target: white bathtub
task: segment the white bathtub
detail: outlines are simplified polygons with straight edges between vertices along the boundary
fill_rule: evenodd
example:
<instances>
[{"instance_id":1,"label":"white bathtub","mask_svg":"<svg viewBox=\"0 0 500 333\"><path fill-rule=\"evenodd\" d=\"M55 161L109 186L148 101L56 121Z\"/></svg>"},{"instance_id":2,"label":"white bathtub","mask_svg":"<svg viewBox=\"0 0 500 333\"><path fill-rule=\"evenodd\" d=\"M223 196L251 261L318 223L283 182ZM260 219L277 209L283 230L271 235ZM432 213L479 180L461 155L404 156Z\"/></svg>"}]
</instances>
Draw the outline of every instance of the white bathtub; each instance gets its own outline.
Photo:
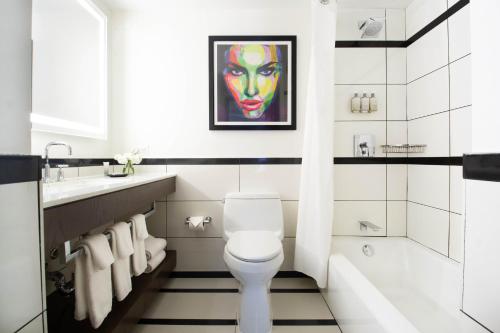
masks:
<instances>
[{"instance_id":1,"label":"white bathtub","mask_svg":"<svg viewBox=\"0 0 500 333\"><path fill-rule=\"evenodd\" d=\"M329 264L328 288L323 292L343 333L461 333L487 332L460 311L462 282L461 277L461 265L406 238L346 237L333 237L333 249ZM362 248L366 243L374 249L374 255L370 257L363 253Z\"/></svg>"}]
</instances>

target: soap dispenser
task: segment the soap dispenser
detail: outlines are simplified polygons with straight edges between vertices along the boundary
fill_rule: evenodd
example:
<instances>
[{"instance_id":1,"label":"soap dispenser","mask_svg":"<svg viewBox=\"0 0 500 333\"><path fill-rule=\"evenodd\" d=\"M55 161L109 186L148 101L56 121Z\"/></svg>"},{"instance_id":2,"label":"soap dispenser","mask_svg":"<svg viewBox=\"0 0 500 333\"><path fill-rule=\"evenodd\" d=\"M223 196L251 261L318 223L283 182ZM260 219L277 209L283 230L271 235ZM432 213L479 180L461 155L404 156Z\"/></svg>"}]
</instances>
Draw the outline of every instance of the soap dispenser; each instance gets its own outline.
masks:
<instances>
[{"instance_id":1,"label":"soap dispenser","mask_svg":"<svg viewBox=\"0 0 500 333\"><path fill-rule=\"evenodd\" d=\"M354 113L359 113L361 110L361 98L360 98L358 93L355 93L353 98L351 100L351 112Z\"/></svg>"},{"instance_id":2,"label":"soap dispenser","mask_svg":"<svg viewBox=\"0 0 500 333\"><path fill-rule=\"evenodd\" d=\"M367 95L367 93L363 93L363 95L361 99L361 112L364 113L368 113L370 110L370 99Z\"/></svg>"},{"instance_id":3,"label":"soap dispenser","mask_svg":"<svg viewBox=\"0 0 500 333\"><path fill-rule=\"evenodd\" d=\"M369 112L376 112L378 109L378 104L377 99L374 93L372 93L370 98L369 101Z\"/></svg>"}]
</instances>

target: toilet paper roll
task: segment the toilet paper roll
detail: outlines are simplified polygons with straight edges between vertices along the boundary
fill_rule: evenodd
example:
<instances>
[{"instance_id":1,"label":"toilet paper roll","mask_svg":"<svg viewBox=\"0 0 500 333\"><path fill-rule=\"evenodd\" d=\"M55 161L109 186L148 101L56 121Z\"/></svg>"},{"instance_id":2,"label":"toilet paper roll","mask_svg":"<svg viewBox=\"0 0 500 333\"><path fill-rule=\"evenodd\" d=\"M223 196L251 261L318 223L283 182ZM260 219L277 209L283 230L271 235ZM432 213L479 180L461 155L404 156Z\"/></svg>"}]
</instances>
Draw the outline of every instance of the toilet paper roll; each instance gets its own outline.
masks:
<instances>
[{"instance_id":1,"label":"toilet paper roll","mask_svg":"<svg viewBox=\"0 0 500 333\"><path fill-rule=\"evenodd\" d=\"M200 231L204 231L204 226L203 222L205 219L205 217L203 216L192 216L194 217L189 217L188 222L188 226L190 230Z\"/></svg>"}]
</instances>

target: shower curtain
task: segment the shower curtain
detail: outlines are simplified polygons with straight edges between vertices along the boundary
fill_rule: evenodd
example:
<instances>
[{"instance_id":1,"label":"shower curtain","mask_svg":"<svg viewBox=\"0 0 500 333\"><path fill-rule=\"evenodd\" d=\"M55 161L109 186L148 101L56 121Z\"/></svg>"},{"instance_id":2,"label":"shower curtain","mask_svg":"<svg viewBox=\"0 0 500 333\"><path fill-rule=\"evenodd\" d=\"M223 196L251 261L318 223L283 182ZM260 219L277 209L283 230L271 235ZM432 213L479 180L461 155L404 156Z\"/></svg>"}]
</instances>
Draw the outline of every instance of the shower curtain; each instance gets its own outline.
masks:
<instances>
[{"instance_id":1,"label":"shower curtain","mask_svg":"<svg viewBox=\"0 0 500 333\"><path fill-rule=\"evenodd\" d=\"M307 106L305 118L305 128L302 163L298 218L295 253L295 269L308 275L315 279L319 287L326 288L327 280L328 259L330 254L331 234L333 218L333 139L334 117L334 59L336 28L336 0L330 0L328 4L324 4L324 0L311 0L311 20L312 24L311 49L307 96Z\"/></svg>"}]
</instances>

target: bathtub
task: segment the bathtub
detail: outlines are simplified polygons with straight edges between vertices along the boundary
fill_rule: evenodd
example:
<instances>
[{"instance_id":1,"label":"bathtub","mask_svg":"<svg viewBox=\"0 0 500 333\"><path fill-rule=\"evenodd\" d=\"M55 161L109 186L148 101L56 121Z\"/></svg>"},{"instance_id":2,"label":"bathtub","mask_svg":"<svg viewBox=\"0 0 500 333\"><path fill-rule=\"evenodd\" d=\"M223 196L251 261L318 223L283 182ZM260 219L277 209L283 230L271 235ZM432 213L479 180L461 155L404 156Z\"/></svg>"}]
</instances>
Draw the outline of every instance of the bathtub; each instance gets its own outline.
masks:
<instances>
[{"instance_id":1,"label":"bathtub","mask_svg":"<svg viewBox=\"0 0 500 333\"><path fill-rule=\"evenodd\" d=\"M487 332L460 311L462 283L461 276L461 265L407 238L345 237L336 236L332 241L333 250L329 262L328 288L322 291L343 333L472 333L482 333ZM368 245L367 253L373 252L372 256L364 255L363 245Z\"/></svg>"}]
</instances>

